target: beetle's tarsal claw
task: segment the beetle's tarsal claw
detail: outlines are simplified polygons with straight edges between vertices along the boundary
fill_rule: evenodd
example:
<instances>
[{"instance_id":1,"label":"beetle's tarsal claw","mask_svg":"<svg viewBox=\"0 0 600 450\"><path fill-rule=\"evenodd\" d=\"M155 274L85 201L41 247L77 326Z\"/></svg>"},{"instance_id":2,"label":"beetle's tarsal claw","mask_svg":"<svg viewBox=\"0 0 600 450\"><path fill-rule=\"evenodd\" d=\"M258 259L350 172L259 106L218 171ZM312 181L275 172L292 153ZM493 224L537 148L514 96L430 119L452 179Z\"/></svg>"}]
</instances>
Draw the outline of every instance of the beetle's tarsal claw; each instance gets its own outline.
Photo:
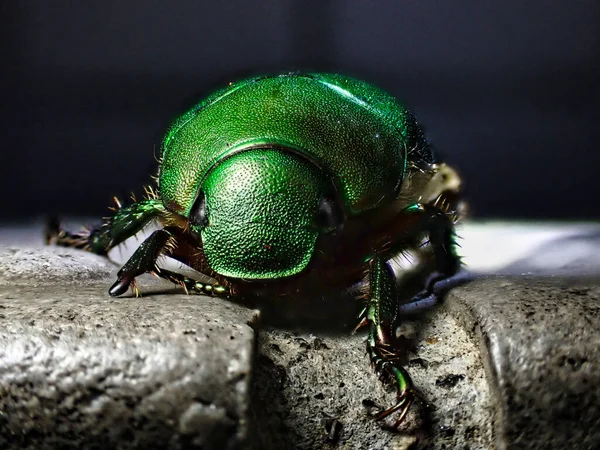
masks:
<instances>
[{"instance_id":1,"label":"beetle's tarsal claw","mask_svg":"<svg viewBox=\"0 0 600 450\"><path fill-rule=\"evenodd\" d=\"M128 277L120 277L111 287L109 290L109 295L116 297L121 295L125 293L129 288L133 280Z\"/></svg>"},{"instance_id":2,"label":"beetle's tarsal claw","mask_svg":"<svg viewBox=\"0 0 600 450\"><path fill-rule=\"evenodd\" d=\"M383 411L376 415L375 420L382 420L391 415L399 411L400 411L400 415L396 420L394 424L394 429L400 426L404 420L408 412L413 401L413 396L411 390L407 390L399 395L399 400L391 407L384 411Z\"/></svg>"},{"instance_id":3,"label":"beetle's tarsal claw","mask_svg":"<svg viewBox=\"0 0 600 450\"><path fill-rule=\"evenodd\" d=\"M133 290L134 294L135 297L137 298L141 297L141 294L139 289L137 285L134 280L131 285L131 289Z\"/></svg>"}]
</instances>

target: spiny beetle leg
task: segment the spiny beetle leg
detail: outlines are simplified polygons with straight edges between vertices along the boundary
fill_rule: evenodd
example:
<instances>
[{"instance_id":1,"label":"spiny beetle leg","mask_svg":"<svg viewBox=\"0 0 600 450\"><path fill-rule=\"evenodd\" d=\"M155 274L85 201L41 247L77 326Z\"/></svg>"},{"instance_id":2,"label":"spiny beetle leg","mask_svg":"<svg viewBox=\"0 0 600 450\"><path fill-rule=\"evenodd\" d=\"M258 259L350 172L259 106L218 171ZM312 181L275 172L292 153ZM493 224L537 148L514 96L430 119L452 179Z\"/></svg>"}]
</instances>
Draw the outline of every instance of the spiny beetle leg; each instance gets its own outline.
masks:
<instances>
[{"instance_id":1,"label":"spiny beetle leg","mask_svg":"<svg viewBox=\"0 0 600 450\"><path fill-rule=\"evenodd\" d=\"M45 230L45 241L46 245L55 245L64 247L68 247L80 249L87 249L88 245L88 239L90 234L90 230L86 229L76 233L73 233L63 229L60 224L59 220L55 217L52 217L47 220Z\"/></svg>"},{"instance_id":2,"label":"spiny beetle leg","mask_svg":"<svg viewBox=\"0 0 600 450\"><path fill-rule=\"evenodd\" d=\"M370 327L367 343L367 352L376 371L381 375L387 375L396 386L397 392L397 402L390 408L376 416L377 420L381 420L396 412L401 412L394 426L398 427L404 419L413 400L414 395L412 382L407 372L398 363L399 356L395 347L395 325L398 308L397 304L398 300L397 290L394 275L385 261L379 257L375 257L370 263L369 276L369 301L366 314Z\"/></svg>"},{"instance_id":3,"label":"spiny beetle leg","mask_svg":"<svg viewBox=\"0 0 600 450\"><path fill-rule=\"evenodd\" d=\"M433 251L434 263L433 271L425 282L425 289L415 295L408 303L399 306L399 311L406 312L414 312L423 310L433 306L441 300L445 292L451 288L466 281L469 276L464 272L459 272L461 267L461 260L456 251L456 235L454 225L450 214L443 211L434 206L421 204L415 204L405 209L402 213L406 221L413 221L411 229L404 237L399 239L400 246L405 242L407 237L416 238L425 234Z\"/></svg>"},{"instance_id":4,"label":"spiny beetle leg","mask_svg":"<svg viewBox=\"0 0 600 450\"><path fill-rule=\"evenodd\" d=\"M454 224L449 215L436 207L429 205L419 204L415 204L403 210L405 217L417 220L410 233L416 236L424 232L427 235L434 254L437 276L429 281L428 288L431 290L436 282L455 274L460 268L461 262L456 252L456 236Z\"/></svg>"},{"instance_id":5,"label":"spiny beetle leg","mask_svg":"<svg viewBox=\"0 0 600 450\"><path fill-rule=\"evenodd\" d=\"M152 220L166 213L161 200L151 198L123 207L119 207L112 216L107 218L103 224L90 229L85 229L80 232L74 233L62 229L56 219L49 219L46 229L46 243L55 245L78 248L102 255L106 255L111 248L115 247L140 231Z\"/></svg>"},{"instance_id":6,"label":"spiny beetle leg","mask_svg":"<svg viewBox=\"0 0 600 450\"><path fill-rule=\"evenodd\" d=\"M428 236L435 260L434 270L436 274L427 284L425 295L420 294L414 298L415 303L427 299L431 294L435 294L435 284L455 275L460 267L460 259L456 253L454 225L448 214L433 206L420 204L415 204L402 211L396 225L402 228L392 235L397 236L391 244L379 250L370 262L369 273L369 302L367 306L366 318L370 328L367 344L367 350L371 361L378 373L388 375L397 387L397 401L392 407L382 412L376 417L379 421L394 413L400 412L394 426L398 427L404 419L416 395L409 375L398 363L399 356L396 347L396 330L400 309L395 277L386 261L410 242L417 240L423 234Z\"/></svg>"},{"instance_id":7,"label":"spiny beetle leg","mask_svg":"<svg viewBox=\"0 0 600 450\"><path fill-rule=\"evenodd\" d=\"M161 229L154 232L141 244L117 274L118 279L109 290L110 296L119 296L126 292L132 284L137 276L147 272L154 272L159 273L160 271L156 265L157 258L162 255L170 253L175 243L175 239L171 233L165 229Z\"/></svg>"},{"instance_id":8,"label":"spiny beetle leg","mask_svg":"<svg viewBox=\"0 0 600 450\"><path fill-rule=\"evenodd\" d=\"M161 268L157 275L167 280L180 285L188 292L194 292L200 294L214 295L218 297L227 298L231 297L231 293L228 287L219 284L203 283L176 272Z\"/></svg>"}]
</instances>

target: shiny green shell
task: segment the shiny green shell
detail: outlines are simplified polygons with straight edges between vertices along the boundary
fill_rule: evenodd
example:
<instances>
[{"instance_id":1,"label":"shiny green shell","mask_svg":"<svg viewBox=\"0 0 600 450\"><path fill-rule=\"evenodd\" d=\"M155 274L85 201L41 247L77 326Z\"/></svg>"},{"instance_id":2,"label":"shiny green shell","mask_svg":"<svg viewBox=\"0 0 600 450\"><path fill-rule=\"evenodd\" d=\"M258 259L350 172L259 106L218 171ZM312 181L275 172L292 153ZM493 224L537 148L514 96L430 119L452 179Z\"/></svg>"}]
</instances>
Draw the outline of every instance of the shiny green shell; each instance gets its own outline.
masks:
<instances>
[{"instance_id":1,"label":"shiny green shell","mask_svg":"<svg viewBox=\"0 0 600 450\"><path fill-rule=\"evenodd\" d=\"M191 109L174 122L163 140L159 184L161 196L166 207L185 216L189 214L197 195L198 187L211 169L232 154L248 148L265 147L284 147L299 153L317 165L333 180L343 202L342 206L348 215L353 215L393 200L397 195L405 173L407 154L411 149L426 146L423 134L411 113L387 93L365 82L341 75L315 73L311 74L291 74L254 78L234 83L212 95Z\"/></svg>"},{"instance_id":2,"label":"shiny green shell","mask_svg":"<svg viewBox=\"0 0 600 450\"><path fill-rule=\"evenodd\" d=\"M302 272L314 257L319 236L336 228L318 219L335 204L336 217L349 218L393 201L398 195L411 155L427 156L428 148L421 130L410 113L392 97L367 83L343 76L322 74L288 74L277 76L256 78L234 83L214 94L177 119L165 136L159 178L159 192L166 208L190 219L190 228L200 239L203 253L212 270L225 277L264 280L288 277Z\"/></svg>"}]
</instances>

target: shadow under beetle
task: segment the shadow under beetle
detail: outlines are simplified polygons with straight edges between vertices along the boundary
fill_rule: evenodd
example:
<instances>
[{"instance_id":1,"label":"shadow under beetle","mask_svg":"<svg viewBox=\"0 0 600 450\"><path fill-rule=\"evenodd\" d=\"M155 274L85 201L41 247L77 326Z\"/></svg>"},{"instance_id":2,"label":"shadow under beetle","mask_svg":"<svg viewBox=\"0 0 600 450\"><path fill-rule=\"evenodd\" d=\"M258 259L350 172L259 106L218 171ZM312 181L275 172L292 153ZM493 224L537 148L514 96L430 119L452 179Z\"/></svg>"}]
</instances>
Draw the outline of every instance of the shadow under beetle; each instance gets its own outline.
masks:
<instances>
[{"instance_id":1,"label":"shadow under beetle","mask_svg":"<svg viewBox=\"0 0 600 450\"><path fill-rule=\"evenodd\" d=\"M435 274L413 301L417 302L434 294L434 283L454 276L461 266L456 251L454 223L460 213L460 179L453 169L437 159L415 117L391 96L370 84L338 74L292 74L258 77L234 83L208 97L173 122L162 142L157 189L146 188L147 198L124 207L120 205L102 225L75 234L55 226L48 230L48 241L57 245L80 248L103 255L156 219L162 226L143 242L118 273L118 278L108 292L115 297L132 287L136 293L135 278L146 271L182 285L188 291L226 297L267 297L290 301L296 295L326 295L363 281L366 304L357 328L368 327L367 351L375 370L395 385L398 399L394 405L376 416L380 420L398 411L394 427L400 426L416 394L407 371L399 365L396 332L400 316L399 289L389 261L409 250ZM169 256L214 279L208 284L156 266L158 256Z\"/></svg>"}]
</instances>

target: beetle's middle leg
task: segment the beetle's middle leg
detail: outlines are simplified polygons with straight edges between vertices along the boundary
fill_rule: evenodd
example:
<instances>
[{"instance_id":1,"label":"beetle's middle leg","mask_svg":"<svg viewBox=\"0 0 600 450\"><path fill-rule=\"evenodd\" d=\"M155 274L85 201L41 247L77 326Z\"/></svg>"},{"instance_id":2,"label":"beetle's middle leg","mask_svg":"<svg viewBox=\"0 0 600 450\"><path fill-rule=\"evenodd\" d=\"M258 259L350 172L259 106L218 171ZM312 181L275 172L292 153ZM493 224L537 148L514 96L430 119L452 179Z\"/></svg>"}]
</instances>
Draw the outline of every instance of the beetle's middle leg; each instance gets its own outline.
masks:
<instances>
[{"instance_id":1,"label":"beetle's middle leg","mask_svg":"<svg viewBox=\"0 0 600 450\"><path fill-rule=\"evenodd\" d=\"M161 200L154 198L149 198L124 207L117 203L118 207L113 216L106 218L105 222L100 225L90 229L75 233L62 229L57 221L53 220L48 224L46 231L46 243L55 245L78 248L102 255L106 255L111 248L115 247L140 231L152 220L163 217L167 214Z\"/></svg>"},{"instance_id":2,"label":"beetle's middle leg","mask_svg":"<svg viewBox=\"0 0 600 450\"><path fill-rule=\"evenodd\" d=\"M232 295L228 286L217 284L204 283L186 276L180 273L161 268L157 275L170 281L173 283L181 285L188 293L191 292L208 295L213 295L224 298L230 298Z\"/></svg>"}]
</instances>

